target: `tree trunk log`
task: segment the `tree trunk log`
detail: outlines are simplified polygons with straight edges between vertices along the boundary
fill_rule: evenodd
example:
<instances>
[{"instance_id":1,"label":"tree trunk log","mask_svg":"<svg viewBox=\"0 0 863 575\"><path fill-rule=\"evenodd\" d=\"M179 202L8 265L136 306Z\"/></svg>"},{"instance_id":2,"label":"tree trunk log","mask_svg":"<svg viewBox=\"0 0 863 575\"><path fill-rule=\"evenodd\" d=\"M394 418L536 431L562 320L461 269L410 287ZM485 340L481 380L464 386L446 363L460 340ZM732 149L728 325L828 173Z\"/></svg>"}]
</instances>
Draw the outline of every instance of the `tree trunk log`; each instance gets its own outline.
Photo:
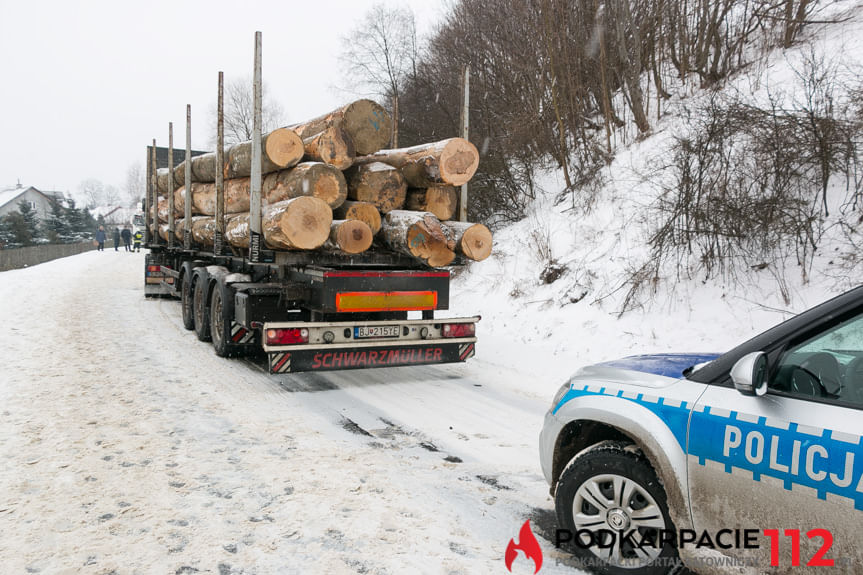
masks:
<instances>
[{"instance_id":1,"label":"tree trunk log","mask_svg":"<svg viewBox=\"0 0 863 575\"><path fill-rule=\"evenodd\" d=\"M382 162L401 169L409 185L413 187L427 187L437 184L448 184L454 186L460 186L469 181L476 171L479 161L479 153L473 144L462 138L451 138L446 140L402 149L382 150L373 154L356 158L354 164L366 164L374 162Z\"/></svg>"},{"instance_id":2,"label":"tree trunk log","mask_svg":"<svg viewBox=\"0 0 863 575\"><path fill-rule=\"evenodd\" d=\"M158 217L161 222L169 222L169 215L170 204L166 197L159 196L157 207L158 211ZM180 217L182 213L175 210L174 217Z\"/></svg>"},{"instance_id":3,"label":"tree trunk log","mask_svg":"<svg viewBox=\"0 0 863 575\"><path fill-rule=\"evenodd\" d=\"M192 229L191 231L193 240L200 245L211 246L214 244L215 231L216 227L215 222L215 218L208 216L196 216L192 218Z\"/></svg>"},{"instance_id":4,"label":"tree trunk log","mask_svg":"<svg viewBox=\"0 0 863 575\"><path fill-rule=\"evenodd\" d=\"M368 250L371 246L373 239L373 235L371 230L365 222L358 220L334 220L331 225L329 239L323 244L323 249L327 251L340 251L349 254L358 254Z\"/></svg>"},{"instance_id":5,"label":"tree trunk log","mask_svg":"<svg viewBox=\"0 0 863 575\"><path fill-rule=\"evenodd\" d=\"M347 200L341 205L333 210L334 218L341 220L357 220L362 221L368 225L373 235L377 234L381 228L381 215L377 208L372 203Z\"/></svg>"},{"instance_id":6,"label":"tree trunk log","mask_svg":"<svg viewBox=\"0 0 863 575\"><path fill-rule=\"evenodd\" d=\"M273 204L283 200L306 196L319 198L324 201L332 208L340 206L344 201L347 195L347 184L341 171L330 165L319 162L304 162L291 169L268 174L264 180L262 190L266 203Z\"/></svg>"},{"instance_id":7,"label":"tree trunk log","mask_svg":"<svg viewBox=\"0 0 863 575\"><path fill-rule=\"evenodd\" d=\"M304 160L322 162L333 166L340 170L345 170L351 166L356 155L352 141L340 126L332 126L317 134L303 139L304 153Z\"/></svg>"},{"instance_id":8,"label":"tree trunk log","mask_svg":"<svg viewBox=\"0 0 863 575\"><path fill-rule=\"evenodd\" d=\"M249 248L249 213L235 215L230 217L226 217L225 222L225 231L224 240L234 247Z\"/></svg>"},{"instance_id":9,"label":"tree trunk log","mask_svg":"<svg viewBox=\"0 0 863 575\"><path fill-rule=\"evenodd\" d=\"M474 261L482 261L490 255L492 248L492 234L488 228L481 224L465 222L441 222L442 232L447 236L448 247Z\"/></svg>"},{"instance_id":10,"label":"tree trunk log","mask_svg":"<svg viewBox=\"0 0 863 575\"><path fill-rule=\"evenodd\" d=\"M166 168L159 168L157 171L156 181L158 193L166 196L170 194L179 187L181 186L181 184L177 184L171 176Z\"/></svg>"},{"instance_id":11,"label":"tree trunk log","mask_svg":"<svg viewBox=\"0 0 863 575\"><path fill-rule=\"evenodd\" d=\"M313 197L298 197L262 207L262 231L266 245L273 249L300 250L312 250L321 246L329 237L332 220L332 211L324 201ZM225 238L232 246L249 248L249 213L232 216L226 221Z\"/></svg>"},{"instance_id":12,"label":"tree trunk log","mask_svg":"<svg viewBox=\"0 0 863 575\"><path fill-rule=\"evenodd\" d=\"M441 224L435 216L428 212L417 212L402 210L395 210L390 212L385 216L381 232L383 240L387 246L395 251L409 255L431 267L439 267L449 265L456 255L447 245L448 241L441 228Z\"/></svg>"},{"instance_id":13,"label":"tree trunk log","mask_svg":"<svg viewBox=\"0 0 863 575\"><path fill-rule=\"evenodd\" d=\"M210 152L192 158L192 170L194 181L199 182L215 182L217 172L219 168L217 164L217 157L215 152Z\"/></svg>"},{"instance_id":14,"label":"tree trunk log","mask_svg":"<svg viewBox=\"0 0 863 575\"><path fill-rule=\"evenodd\" d=\"M443 221L452 219L456 212L458 197L458 192L456 187L444 185L440 185L427 188L412 188L408 189L405 205L405 209L417 211L427 211L433 213L439 220Z\"/></svg>"},{"instance_id":15,"label":"tree trunk log","mask_svg":"<svg viewBox=\"0 0 863 575\"><path fill-rule=\"evenodd\" d=\"M351 103L334 111L303 123L291 126L303 139L310 138L333 126L341 126L353 144L356 154L363 155L372 153L387 145L390 139L392 121L385 109L371 100L363 99Z\"/></svg>"},{"instance_id":16,"label":"tree trunk log","mask_svg":"<svg viewBox=\"0 0 863 575\"><path fill-rule=\"evenodd\" d=\"M262 175L294 166L301 160L304 152L302 141L294 131L286 128L279 128L262 137ZM231 146L227 151L225 173L226 178L239 178L251 176L252 141L246 141Z\"/></svg>"},{"instance_id":17,"label":"tree trunk log","mask_svg":"<svg viewBox=\"0 0 863 575\"><path fill-rule=\"evenodd\" d=\"M250 211L250 178L237 178L225 181L225 213L230 214L246 212ZM214 183L196 183L192 183L192 210L194 215L215 215L216 205L216 189ZM185 213L185 202L186 190L183 186L174 192L174 200L175 210L181 215Z\"/></svg>"},{"instance_id":18,"label":"tree trunk log","mask_svg":"<svg viewBox=\"0 0 863 575\"><path fill-rule=\"evenodd\" d=\"M169 242L172 235L170 228L168 223L159 223L159 234L164 241Z\"/></svg>"},{"instance_id":19,"label":"tree trunk log","mask_svg":"<svg viewBox=\"0 0 863 575\"><path fill-rule=\"evenodd\" d=\"M406 196L407 185L403 176L399 170L390 165L379 162L373 162L351 168L346 174L348 185L348 197L354 200L372 203L382 213L386 213L403 208Z\"/></svg>"}]
</instances>

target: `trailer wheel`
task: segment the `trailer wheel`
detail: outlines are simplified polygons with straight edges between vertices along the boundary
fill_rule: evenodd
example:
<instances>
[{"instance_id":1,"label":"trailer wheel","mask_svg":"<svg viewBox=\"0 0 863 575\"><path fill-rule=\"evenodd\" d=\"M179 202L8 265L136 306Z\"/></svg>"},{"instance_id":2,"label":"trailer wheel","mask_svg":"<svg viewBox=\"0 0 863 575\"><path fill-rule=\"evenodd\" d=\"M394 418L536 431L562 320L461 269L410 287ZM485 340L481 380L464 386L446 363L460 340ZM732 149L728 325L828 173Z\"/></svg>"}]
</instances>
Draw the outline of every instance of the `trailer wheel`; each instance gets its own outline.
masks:
<instances>
[{"instance_id":1,"label":"trailer wheel","mask_svg":"<svg viewBox=\"0 0 863 575\"><path fill-rule=\"evenodd\" d=\"M216 354L221 357L236 356L239 352L239 347L231 343L233 317L234 311L231 287L220 281L213 289L210 305L210 328L213 346Z\"/></svg>"},{"instance_id":2,"label":"trailer wheel","mask_svg":"<svg viewBox=\"0 0 863 575\"><path fill-rule=\"evenodd\" d=\"M194 330L199 341L209 341L211 337L210 330L209 314L207 307L207 286L208 282L206 277L199 275L194 285L193 296L194 318Z\"/></svg>"},{"instance_id":3,"label":"trailer wheel","mask_svg":"<svg viewBox=\"0 0 863 575\"><path fill-rule=\"evenodd\" d=\"M192 272L188 270L183 275L181 286L181 301L183 325L186 330L191 330L195 329L195 324L193 298Z\"/></svg>"}]
</instances>

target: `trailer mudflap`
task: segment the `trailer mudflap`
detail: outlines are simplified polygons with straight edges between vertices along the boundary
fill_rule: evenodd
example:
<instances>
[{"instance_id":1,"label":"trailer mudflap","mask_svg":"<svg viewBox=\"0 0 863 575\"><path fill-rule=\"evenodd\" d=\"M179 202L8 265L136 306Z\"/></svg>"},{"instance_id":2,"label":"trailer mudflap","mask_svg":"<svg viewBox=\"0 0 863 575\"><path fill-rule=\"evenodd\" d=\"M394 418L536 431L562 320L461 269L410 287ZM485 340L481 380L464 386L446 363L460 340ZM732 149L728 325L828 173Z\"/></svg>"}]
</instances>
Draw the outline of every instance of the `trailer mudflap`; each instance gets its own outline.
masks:
<instances>
[{"instance_id":1,"label":"trailer mudflap","mask_svg":"<svg viewBox=\"0 0 863 575\"><path fill-rule=\"evenodd\" d=\"M474 356L476 340L464 341L429 342L417 345L379 345L368 347L344 348L300 348L289 351L269 351L269 372L273 374L312 371L322 371L433 364L463 362Z\"/></svg>"}]
</instances>

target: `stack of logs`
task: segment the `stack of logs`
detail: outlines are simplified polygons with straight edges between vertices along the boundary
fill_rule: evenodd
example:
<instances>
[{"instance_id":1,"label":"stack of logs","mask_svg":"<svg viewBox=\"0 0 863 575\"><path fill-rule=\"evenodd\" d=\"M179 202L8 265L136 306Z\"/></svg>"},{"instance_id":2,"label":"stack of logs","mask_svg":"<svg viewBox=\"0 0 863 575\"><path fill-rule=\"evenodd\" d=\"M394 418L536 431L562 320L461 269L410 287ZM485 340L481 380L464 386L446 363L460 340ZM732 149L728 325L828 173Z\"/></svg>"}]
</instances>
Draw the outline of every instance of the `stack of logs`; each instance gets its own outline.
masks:
<instances>
[{"instance_id":1,"label":"stack of logs","mask_svg":"<svg viewBox=\"0 0 863 575\"><path fill-rule=\"evenodd\" d=\"M370 249L388 249L411 256L433 268L450 264L458 253L477 262L491 253L492 233L481 224L450 221L455 215L458 196L457 189L475 174L479 158L476 148L461 137L403 149L380 149L388 144L392 119L381 106L370 100L359 100L311 121L278 129L262 137L262 231L267 247L278 250L322 250L354 255ZM192 205L191 237L197 244L210 247L214 244L216 203L216 153L212 152L191 158L191 185L185 185L185 161L172 170L160 169L155 180L160 195L157 207L160 221L168 222L170 192L175 215L175 237L182 242L185 228L185 203L190 196ZM225 152L224 179L225 242L237 248L249 247L251 141L230 146ZM167 241L170 234L167 223L162 223L159 234Z\"/></svg>"}]
</instances>

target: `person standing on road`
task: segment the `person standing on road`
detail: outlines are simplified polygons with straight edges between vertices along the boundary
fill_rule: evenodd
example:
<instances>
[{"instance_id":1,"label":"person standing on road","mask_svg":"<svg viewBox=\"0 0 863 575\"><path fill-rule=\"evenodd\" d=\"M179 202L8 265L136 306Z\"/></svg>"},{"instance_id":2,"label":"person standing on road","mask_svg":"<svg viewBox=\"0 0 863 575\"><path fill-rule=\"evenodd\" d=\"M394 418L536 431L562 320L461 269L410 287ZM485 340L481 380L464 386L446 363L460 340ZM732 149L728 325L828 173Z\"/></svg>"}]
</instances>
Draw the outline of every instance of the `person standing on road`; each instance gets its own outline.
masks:
<instances>
[{"instance_id":1,"label":"person standing on road","mask_svg":"<svg viewBox=\"0 0 863 575\"><path fill-rule=\"evenodd\" d=\"M104 251L104 243L106 239L106 234L103 226L100 226L96 233L95 238L97 245L97 251Z\"/></svg>"},{"instance_id":2,"label":"person standing on road","mask_svg":"<svg viewBox=\"0 0 863 575\"><path fill-rule=\"evenodd\" d=\"M124 246L126 252L132 252L131 245L131 233L127 224L123 229L121 233L122 238Z\"/></svg>"},{"instance_id":3,"label":"person standing on road","mask_svg":"<svg viewBox=\"0 0 863 575\"><path fill-rule=\"evenodd\" d=\"M118 251L120 239L120 232L118 227L114 227L113 230L112 234L114 243L115 251Z\"/></svg>"},{"instance_id":4,"label":"person standing on road","mask_svg":"<svg viewBox=\"0 0 863 575\"><path fill-rule=\"evenodd\" d=\"M143 238L143 233L138 229L133 236L134 244L134 252L140 252L141 243Z\"/></svg>"}]
</instances>

